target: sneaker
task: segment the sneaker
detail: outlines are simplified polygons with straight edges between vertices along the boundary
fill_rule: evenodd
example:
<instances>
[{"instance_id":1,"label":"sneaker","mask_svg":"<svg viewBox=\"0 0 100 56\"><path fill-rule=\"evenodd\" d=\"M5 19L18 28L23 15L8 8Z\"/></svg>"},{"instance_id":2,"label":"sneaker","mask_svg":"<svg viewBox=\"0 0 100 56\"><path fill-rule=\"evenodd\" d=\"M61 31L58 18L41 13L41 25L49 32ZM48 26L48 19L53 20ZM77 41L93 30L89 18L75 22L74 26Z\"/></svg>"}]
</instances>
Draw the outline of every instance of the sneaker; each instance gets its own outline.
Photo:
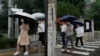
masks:
<instances>
[{"instance_id":1,"label":"sneaker","mask_svg":"<svg viewBox=\"0 0 100 56\"><path fill-rule=\"evenodd\" d=\"M45 46L42 46L42 48L45 48Z\"/></svg>"},{"instance_id":2,"label":"sneaker","mask_svg":"<svg viewBox=\"0 0 100 56\"><path fill-rule=\"evenodd\" d=\"M67 50L63 50L65 51L62 51L62 53L67 53Z\"/></svg>"},{"instance_id":3,"label":"sneaker","mask_svg":"<svg viewBox=\"0 0 100 56\"><path fill-rule=\"evenodd\" d=\"M71 54L74 50L72 50L74 49L70 50Z\"/></svg>"},{"instance_id":4,"label":"sneaker","mask_svg":"<svg viewBox=\"0 0 100 56\"><path fill-rule=\"evenodd\" d=\"M27 51L23 54L25 55L28 55L29 53Z\"/></svg>"},{"instance_id":5,"label":"sneaker","mask_svg":"<svg viewBox=\"0 0 100 56\"><path fill-rule=\"evenodd\" d=\"M64 45L63 47L62 45L62 49L65 49Z\"/></svg>"},{"instance_id":6,"label":"sneaker","mask_svg":"<svg viewBox=\"0 0 100 56\"><path fill-rule=\"evenodd\" d=\"M78 48L78 46L74 46L74 48Z\"/></svg>"},{"instance_id":7,"label":"sneaker","mask_svg":"<svg viewBox=\"0 0 100 56\"><path fill-rule=\"evenodd\" d=\"M21 54L19 52L15 52L14 55L15 56Z\"/></svg>"}]
</instances>

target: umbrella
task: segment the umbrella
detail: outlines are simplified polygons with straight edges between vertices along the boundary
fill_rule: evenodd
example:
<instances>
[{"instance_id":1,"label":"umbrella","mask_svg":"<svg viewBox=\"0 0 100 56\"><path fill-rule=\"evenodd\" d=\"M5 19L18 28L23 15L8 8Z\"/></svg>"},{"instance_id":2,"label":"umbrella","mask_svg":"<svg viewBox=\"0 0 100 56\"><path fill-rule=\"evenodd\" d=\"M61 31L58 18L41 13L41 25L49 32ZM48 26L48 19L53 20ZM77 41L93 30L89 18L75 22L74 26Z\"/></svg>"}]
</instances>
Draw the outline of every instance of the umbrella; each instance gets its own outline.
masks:
<instances>
[{"instance_id":1,"label":"umbrella","mask_svg":"<svg viewBox=\"0 0 100 56\"><path fill-rule=\"evenodd\" d=\"M41 19L45 18L45 14L43 13L34 13L31 15L37 19Z\"/></svg>"},{"instance_id":2,"label":"umbrella","mask_svg":"<svg viewBox=\"0 0 100 56\"><path fill-rule=\"evenodd\" d=\"M72 22L72 21L76 20L76 17L72 15L66 15L60 18L61 21L68 21Z\"/></svg>"},{"instance_id":3,"label":"umbrella","mask_svg":"<svg viewBox=\"0 0 100 56\"><path fill-rule=\"evenodd\" d=\"M18 18L23 18L28 19L26 18L30 19L34 19L35 21L35 16L34 18L31 14L24 12L16 12L14 13L9 15L9 17Z\"/></svg>"},{"instance_id":4,"label":"umbrella","mask_svg":"<svg viewBox=\"0 0 100 56\"><path fill-rule=\"evenodd\" d=\"M25 21L26 19L31 28L34 27L35 21L35 16L34 18L31 14L24 12L16 12L8 16L10 17L17 18L23 18ZM21 22L20 23L21 19L19 19L19 20L20 24Z\"/></svg>"},{"instance_id":5,"label":"umbrella","mask_svg":"<svg viewBox=\"0 0 100 56\"><path fill-rule=\"evenodd\" d=\"M81 26L84 26L84 23L79 20L75 20L71 23L75 25L78 24Z\"/></svg>"}]
</instances>

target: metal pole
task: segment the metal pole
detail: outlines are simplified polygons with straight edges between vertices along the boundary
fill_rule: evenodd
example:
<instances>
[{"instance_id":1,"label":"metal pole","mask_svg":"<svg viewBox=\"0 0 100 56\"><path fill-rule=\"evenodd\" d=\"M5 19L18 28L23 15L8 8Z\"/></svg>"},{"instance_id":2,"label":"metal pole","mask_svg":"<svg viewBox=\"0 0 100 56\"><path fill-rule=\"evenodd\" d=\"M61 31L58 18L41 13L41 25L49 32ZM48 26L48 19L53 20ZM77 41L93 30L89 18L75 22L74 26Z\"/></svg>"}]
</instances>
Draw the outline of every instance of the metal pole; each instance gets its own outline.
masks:
<instances>
[{"instance_id":1,"label":"metal pole","mask_svg":"<svg viewBox=\"0 0 100 56\"><path fill-rule=\"evenodd\" d=\"M45 13L45 40L46 38L45 47L46 47L45 50L45 56L48 56L48 49L47 51L48 47L47 49L48 45L47 47L48 39L48 0L44 0L45 5L44 3L45 7L45 11L44 9Z\"/></svg>"},{"instance_id":2,"label":"metal pole","mask_svg":"<svg viewBox=\"0 0 100 56\"><path fill-rule=\"evenodd\" d=\"M11 36L11 23L12 21L10 17L8 17L8 38L12 37ZM8 15L12 13L11 12L10 10L12 6L11 1L12 0L9 0L8 3Z\"/></svg>"},{"instance_id":3,"label":"metal pole","mask_svg":"<svg viewBox=\"0 0 100 56\"><path fill-rule=\"evenodd\" d=\"M18 27L18 18L16 18L15 21L15 36L17 39L18 35L18 30L19 32ZM15 8L17 8L17 5L15 5Z\"/></svg>"}]
</instances>

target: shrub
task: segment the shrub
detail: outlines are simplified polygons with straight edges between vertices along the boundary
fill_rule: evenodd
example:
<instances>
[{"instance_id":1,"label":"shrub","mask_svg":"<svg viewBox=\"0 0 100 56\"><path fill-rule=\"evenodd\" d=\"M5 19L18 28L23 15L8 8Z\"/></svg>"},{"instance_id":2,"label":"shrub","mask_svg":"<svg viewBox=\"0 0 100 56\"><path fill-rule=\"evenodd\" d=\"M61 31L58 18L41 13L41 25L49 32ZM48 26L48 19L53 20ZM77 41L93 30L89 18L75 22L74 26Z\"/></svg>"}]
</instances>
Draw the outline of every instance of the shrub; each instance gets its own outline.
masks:
<instances>
[{"instance_id":1,"label":"shrub","mask_svg":"<svg viewBox=\"0 0 100 56\"><path fill-rule=\"evenodd\" d=\"M15 38L8 38L1 34L0 35L0 49L1 49L14 48L16 45L17 39Z\"/></svg>"}]
</instances>

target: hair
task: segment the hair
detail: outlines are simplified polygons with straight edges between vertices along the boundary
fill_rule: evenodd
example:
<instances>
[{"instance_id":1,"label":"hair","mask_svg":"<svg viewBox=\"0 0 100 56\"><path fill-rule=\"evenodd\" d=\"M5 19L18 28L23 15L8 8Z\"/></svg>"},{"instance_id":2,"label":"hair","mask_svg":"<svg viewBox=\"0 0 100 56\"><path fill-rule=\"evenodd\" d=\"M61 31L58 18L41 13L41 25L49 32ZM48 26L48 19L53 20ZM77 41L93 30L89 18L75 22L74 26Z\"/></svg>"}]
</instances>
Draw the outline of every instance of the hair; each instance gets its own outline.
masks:
<instances>
[{"instance_id":1,"label":"hair","mask_svg":"<svg viewBox=\"0 0 100 56\"><path fill-rule=\"evenodd\" d=\"M25 19L24 18L24 23L27 24L29 20Z\"/></svg>"}]
</instances>

